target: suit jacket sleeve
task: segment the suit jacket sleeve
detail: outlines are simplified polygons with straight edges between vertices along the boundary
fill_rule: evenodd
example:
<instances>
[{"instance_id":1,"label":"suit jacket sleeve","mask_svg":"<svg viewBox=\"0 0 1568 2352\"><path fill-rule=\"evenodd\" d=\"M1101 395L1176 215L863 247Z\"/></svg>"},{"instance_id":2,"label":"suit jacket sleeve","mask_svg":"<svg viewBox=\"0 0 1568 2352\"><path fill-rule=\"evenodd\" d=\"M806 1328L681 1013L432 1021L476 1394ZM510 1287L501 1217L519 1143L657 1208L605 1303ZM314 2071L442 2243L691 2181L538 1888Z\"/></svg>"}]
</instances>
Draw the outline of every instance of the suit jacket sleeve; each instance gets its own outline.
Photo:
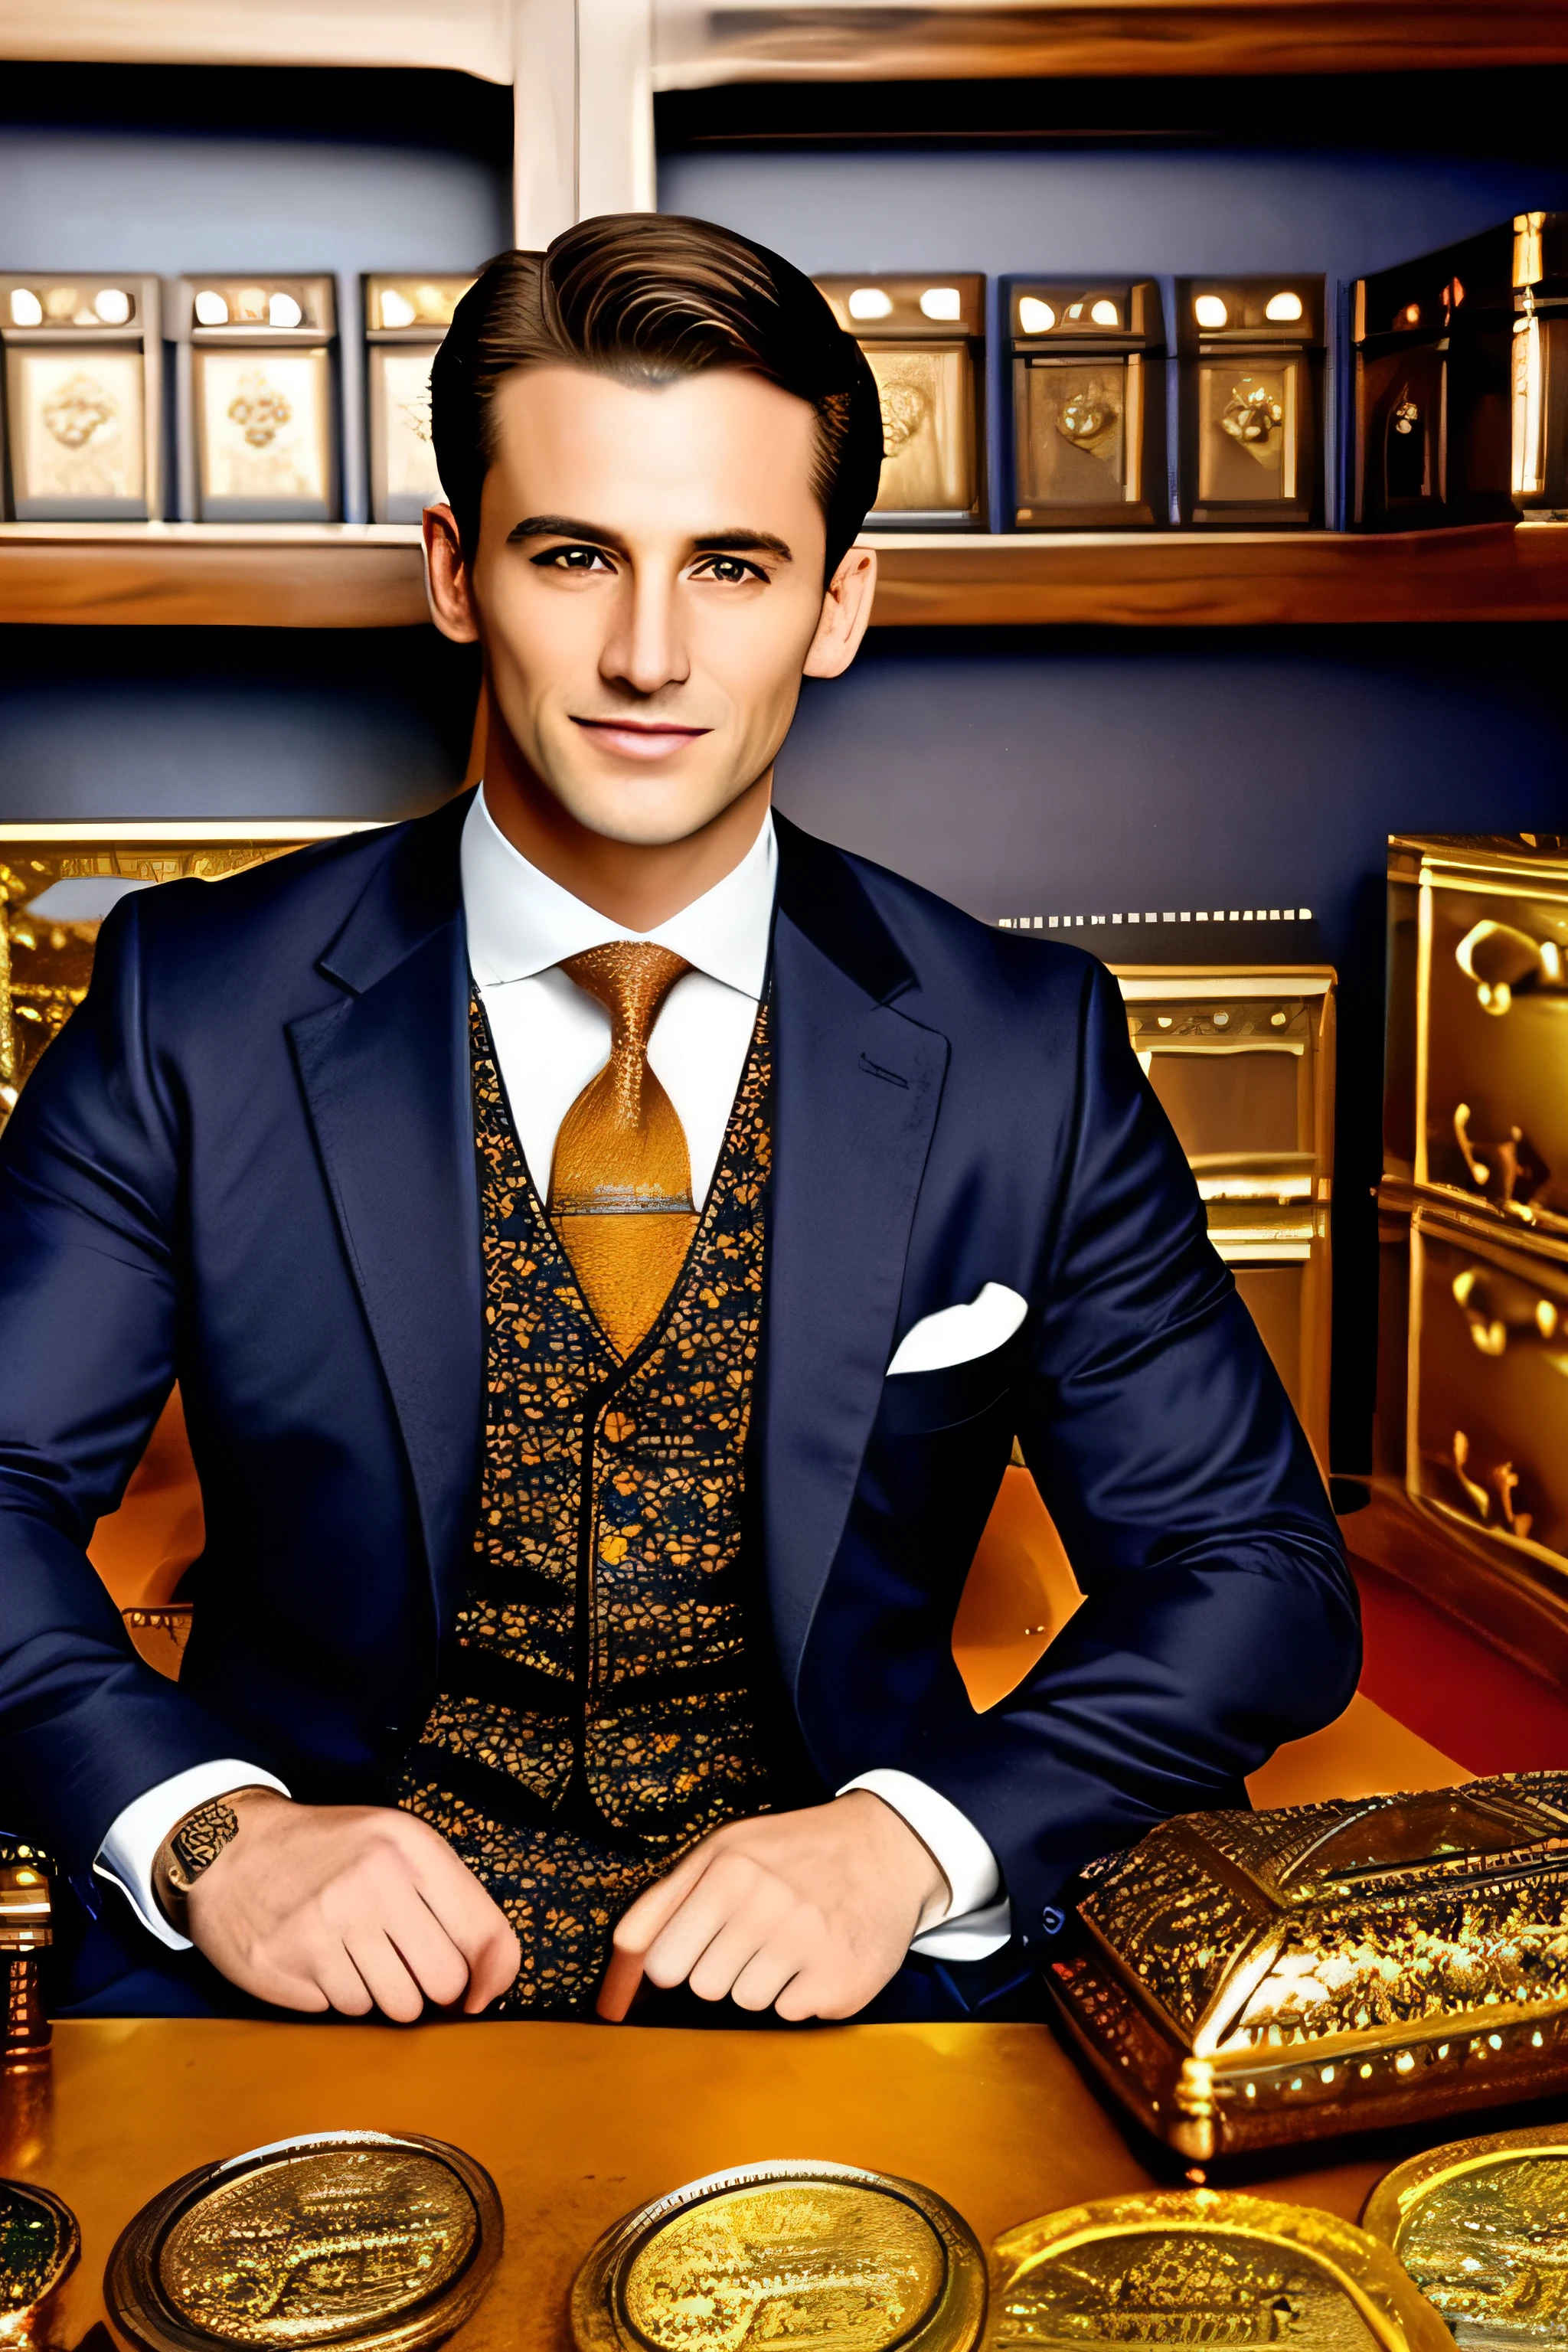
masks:
<instances>
[{"instance_id":1,"label":"suit jacket sleeve","mask_svg":"<svg viewBox=\"0 0 1568 2352\"><path fill-rule=\"evenodd\" d=\"M50 1849L79 1880L110 1824L130 1801L173 1772L231 1751L232 1736L137 1657L85 1550L99 1517L115 1507L174 1378L182 1108L176 1084L151 1050L137 901L130 898L103 925L89 997L43 1057L0 1142L0 1779L8 1822Z\"/></svg>"},{"instance_id":2,"label":"suit jacket sleeve","mask_svg":"<svg viewBox=\"0 0 1568 2352\"><path fill-rule=\"evenodd\" d=\"M1088 1598L1021 1687L984 1717L953 1703L909 1762L972 1819L1000 1860L1020 1931L1037 1937L1065 1882L1090 1857L1133 1842L1155 1821L1210 1806L1246 1804L1243 1780L1280 1742L1318 1728L1349 1703L1361 1665L1359 1614L1336 1525L1312 1455L1233 1280L1207 1241L1205 1213L1182 1151L1130 1047L1122 1005L1111 978L1096 965L1085 982L1072 1141L1034 1297L1032 1360L1017 1408L1019 1440Z\"/></svg>"}]
</instances>

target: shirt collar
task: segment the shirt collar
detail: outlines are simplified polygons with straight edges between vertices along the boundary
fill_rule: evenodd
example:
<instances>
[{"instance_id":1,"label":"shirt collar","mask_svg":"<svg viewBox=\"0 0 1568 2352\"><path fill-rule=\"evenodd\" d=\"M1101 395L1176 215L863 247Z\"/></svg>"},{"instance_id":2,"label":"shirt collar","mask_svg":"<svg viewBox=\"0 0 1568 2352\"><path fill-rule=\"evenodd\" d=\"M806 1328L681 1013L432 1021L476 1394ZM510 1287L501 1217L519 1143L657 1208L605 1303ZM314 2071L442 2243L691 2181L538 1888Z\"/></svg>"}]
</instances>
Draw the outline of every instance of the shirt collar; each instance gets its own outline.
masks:
<instances>
[{"instance_id":1,"label":"shirt collar","mask_svg":"<svg viewBox=\"0 0 1568 2352\"><path fill-rule=\"evenodd\" d=\"M760 1002L764 983L777 862L776 840L771 813L765 815L755 842L741 863L710 889L649 933L639 934L620 927L568 891L521 855L500 832L489 814L481 785L465 819L460 853L461 878L470 969L480 988L523 980L611 939L644 939L670 950L715 980Z\"/></svg>"}]
</instances>

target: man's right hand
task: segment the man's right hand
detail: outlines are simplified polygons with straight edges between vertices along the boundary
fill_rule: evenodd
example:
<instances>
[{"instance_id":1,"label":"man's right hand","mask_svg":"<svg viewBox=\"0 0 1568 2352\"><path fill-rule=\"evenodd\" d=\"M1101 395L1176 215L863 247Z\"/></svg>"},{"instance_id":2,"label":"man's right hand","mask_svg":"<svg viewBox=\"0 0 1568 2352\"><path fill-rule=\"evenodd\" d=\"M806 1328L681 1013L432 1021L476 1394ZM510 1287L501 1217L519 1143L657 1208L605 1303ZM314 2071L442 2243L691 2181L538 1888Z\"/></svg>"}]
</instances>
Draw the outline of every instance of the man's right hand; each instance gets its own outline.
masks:
<instances>
[{"instance_id":1,"label":"man's right hand","mask_svg":"<svg viewBox=\"0 0 1568 2352\"><path fill-rule=\"evenodd\" d=\"M388 1808L307 1806L256 1788L227 1798L239 1824L238 1833L193 1882L188 1899L188 1929L194 1943L226 1979L259 2000L285 2008L362 2016L374 2008L396 2022L414 2021L426 2001L476 2014L511 1985L521 1959L516 1933L490 1895L436 1831L412 1815Z\"/></svg>"}]
</instances>

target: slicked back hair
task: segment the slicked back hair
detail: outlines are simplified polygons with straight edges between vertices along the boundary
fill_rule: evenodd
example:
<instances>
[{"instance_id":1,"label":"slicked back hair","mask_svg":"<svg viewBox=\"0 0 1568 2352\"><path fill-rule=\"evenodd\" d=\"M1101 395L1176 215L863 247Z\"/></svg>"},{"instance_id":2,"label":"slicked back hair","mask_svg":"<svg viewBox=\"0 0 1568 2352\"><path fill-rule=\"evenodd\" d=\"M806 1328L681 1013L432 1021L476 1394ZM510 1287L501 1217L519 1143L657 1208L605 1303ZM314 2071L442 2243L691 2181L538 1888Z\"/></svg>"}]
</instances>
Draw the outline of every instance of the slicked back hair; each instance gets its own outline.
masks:
<instances>
[{"instance_id":1,"label":"slicked back hair","mask_svg":"<svg viewBox=\"0 0 1568 2352\"><path fill-rule=\"evenodd\" d=\"M543 254L516 250L496 256L460 301L432 370L432 434L438 471L469 561L477 550L483 480L495 454L495 398L506 377L521 367L563 363L601 373L630 384L658 385L714 368L752 372L809 404L818 425L812 486L826 522L827 578L851 545L876 498L883 451L883 430L877 385L863 355L809 279L783 257L722 227L680 216L627 213L595 216L563 233Z\"/></svg>"}]
</instances>

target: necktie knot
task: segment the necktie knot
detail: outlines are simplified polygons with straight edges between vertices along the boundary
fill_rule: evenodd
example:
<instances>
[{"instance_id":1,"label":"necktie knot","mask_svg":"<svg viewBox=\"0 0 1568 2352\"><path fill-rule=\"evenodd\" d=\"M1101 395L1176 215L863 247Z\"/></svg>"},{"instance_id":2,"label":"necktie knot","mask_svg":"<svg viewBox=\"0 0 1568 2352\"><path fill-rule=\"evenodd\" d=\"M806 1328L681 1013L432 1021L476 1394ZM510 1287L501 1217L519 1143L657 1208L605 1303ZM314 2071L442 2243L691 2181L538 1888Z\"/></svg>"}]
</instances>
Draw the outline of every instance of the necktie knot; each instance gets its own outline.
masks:
<instances>
[{"instance_id":1,"label":"necktie knot","mask_svg":"<svg viewBox=\"0 0 1568 2352\"><path fill-rule=\"evenodd\" d=\"M642 1057L657 1015L671 985L692 967L675 951L651 942L623 940L605 943L564 960L559 967L577 984L605 1005L612 1021L612 1055L619 1048Z\"/></svg>"}]
</instances>

